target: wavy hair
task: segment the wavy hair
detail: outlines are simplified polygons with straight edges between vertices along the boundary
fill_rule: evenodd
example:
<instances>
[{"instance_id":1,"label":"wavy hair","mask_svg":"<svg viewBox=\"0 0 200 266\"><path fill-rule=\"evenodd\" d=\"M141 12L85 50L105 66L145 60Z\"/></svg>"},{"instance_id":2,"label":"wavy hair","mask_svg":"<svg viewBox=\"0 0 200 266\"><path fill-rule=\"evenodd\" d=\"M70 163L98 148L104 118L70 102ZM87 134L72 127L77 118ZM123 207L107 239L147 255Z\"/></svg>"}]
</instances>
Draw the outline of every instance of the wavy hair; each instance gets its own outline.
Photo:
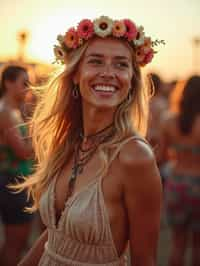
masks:
<instances>
[{"instance_id":1,"label":"wavy hair","mask_svg":"<svg viewBox=\"0 0 200 266\"><path fill-rule=\"evenodd\" d=\"M82 104L81 97L74 99L72 95L73 83L72 76L75 72L82 57L88 46L89 42L69 54L64 70L58 74L44 87L36 89L38 100L31 122L31 133L36 156L38 162L35 173L20 184L15 187L20 190L24 189L28 189L28 195L33 197L33 205L28 211L33 211L38 208L41 195L47 188L54 177L58 175L63 167L69 160L73 152L73 148L76 143L82 128ZM116 143L129 134L136 132L142 135L145 135L147 123L148 105L148 87L142 87L141 72L139 66L135 64L135 55L133 51L133 61L134 75L132 83L132 87L127 98L118 107L114 117L114 124L117 134L113 139L99 146L104 163L102 171L106 171L109 160L109 148L116 146Z\"/></svg>"},{"instance_id":2,"label":"wavy hair","mask_svg":"<svg viewBox=\"0 0 200 266\"><path fill-rule=\"evenodd\" d=\"M200 106L199 102L200 96L200 76L193 76L187 80L183 87L183 91L179 106L179 127L181 131L184 135L188 135L191 132L194 121L196 117L196 116L200 114Z\"/></svg>"}]
</instances>

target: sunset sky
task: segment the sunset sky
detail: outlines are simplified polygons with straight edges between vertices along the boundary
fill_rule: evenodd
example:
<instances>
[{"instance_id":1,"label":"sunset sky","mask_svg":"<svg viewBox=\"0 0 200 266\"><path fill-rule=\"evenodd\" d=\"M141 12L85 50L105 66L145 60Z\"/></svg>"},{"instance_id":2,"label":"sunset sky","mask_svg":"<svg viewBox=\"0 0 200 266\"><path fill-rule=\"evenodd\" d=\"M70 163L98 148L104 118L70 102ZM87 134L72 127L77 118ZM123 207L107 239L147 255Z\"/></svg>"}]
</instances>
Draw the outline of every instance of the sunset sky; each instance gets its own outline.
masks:
<instances>
[{"instance_id":1,"label":"sunset sky","mask_svg":"<svg viewBox=\"0 0 200 266\"><path fill-rule=\"evenodd\" d=\"M145 30L146 34L152 36L153 39L164 39L167 45L159 47L159 51L149 68L158 72L166 79L177 78L183 78L189 75L194 71L200 71L200 47L194 51L193 41L194 36L200 38L200 0L108 0L103 1L95 0L0 0L0 59L14 58L18 50L18 44L16 38L18 30L28 30L30 33L26 50L26 57L32 60L39 60L50 63L54 60L52 48L56 41L56 37L59 33L63 33L67 30L69 26L75 25L83 18L94 18L101 15L108 15L115 19L124 18L130 18L135 21L137 25L143 25ZM194 52L197 56L194 60Z\"/></svg>"}]
</instances>

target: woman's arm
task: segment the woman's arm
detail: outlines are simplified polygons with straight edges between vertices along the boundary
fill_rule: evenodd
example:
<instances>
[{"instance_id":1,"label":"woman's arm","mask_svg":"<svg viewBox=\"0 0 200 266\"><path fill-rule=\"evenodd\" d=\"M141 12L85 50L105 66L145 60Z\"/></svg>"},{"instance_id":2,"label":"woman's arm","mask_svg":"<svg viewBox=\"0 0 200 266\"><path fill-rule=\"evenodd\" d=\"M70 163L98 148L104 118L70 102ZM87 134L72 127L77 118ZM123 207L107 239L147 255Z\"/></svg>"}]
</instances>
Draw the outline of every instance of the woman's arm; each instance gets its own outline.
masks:
<instances>
[{"instance_id":1,"label":"woman's arm","mask_svg":"<svg viewBox=\"0 0 200 266\"><path fill-rule=\"evenodd\" d=\"M37 266L42 255L44 251L44 244L47 242L48 238L48 233L47 228L41 235L37 241L35 242L33 246L30 250L21 261L18 265L19 266Z\"/></svg>"},{"instance_id":2,"label":"woman's arm","mask_svg":"<svg viewBox=\"0 0 200 266\"><path fill-rule=\"evenodd\" d=\"M159 237L162 194L162 189L160 176L155 161L154 156L150 148L144 143L132 141L122 149L124 150L120 154L120 159L124 168L124 193L125 205L127 210L129 222L129 234L131 258L132 265L137 266L155 266L156 264L157 250Z\"/></svg>"},{"instance_id":3,"label":"woman's arm","mask_svg":"<svg viewBox=\"0 0 200 266\"><path fill-rule=\"evenodd\" d=\"M4 139L7 145L11 147L17 156L18 157L21 159L27 159L33 156L33 150L31 146L31 143L24 140L19 130L19 127L17 127L17 121L14 120L16 120L10 113L9 115L5 112L1 112L0 117L0 129L3 133L4 131Z\"/></svg>"}]
</instances>

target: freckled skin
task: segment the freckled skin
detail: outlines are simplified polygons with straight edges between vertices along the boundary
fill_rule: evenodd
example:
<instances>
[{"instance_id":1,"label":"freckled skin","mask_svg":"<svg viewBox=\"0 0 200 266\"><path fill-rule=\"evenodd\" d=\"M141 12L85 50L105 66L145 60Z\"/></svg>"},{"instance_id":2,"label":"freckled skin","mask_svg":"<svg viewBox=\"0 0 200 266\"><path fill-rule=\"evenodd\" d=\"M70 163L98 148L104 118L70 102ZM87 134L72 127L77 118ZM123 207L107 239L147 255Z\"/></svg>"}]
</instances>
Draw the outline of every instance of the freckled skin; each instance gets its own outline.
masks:
<instances>
[{"instance_id":1,"label":"freckled skin","mask_svg":"<svg viewBox=\"0 0 200 266\"><path fill-rule=\"evenodd\" d=\"M131 51L124 42L114 39L107 39L106 42L100 38L95 38L91 43L87 49L83 58L79 66L79 69L76 77L76 81L80 87L80 91L83 101L83 105L87 104L89 108L95 108L108 109L105 111L109 112L109 108L112 111L127 97L129 89L131 88L131 83L133 75L132 59L132 55ZM102 97L94 92L91 88L98 84L107 85L112 85L116 87L117 91L110 96L106 97Z\"/></svg>"}]
</instances>

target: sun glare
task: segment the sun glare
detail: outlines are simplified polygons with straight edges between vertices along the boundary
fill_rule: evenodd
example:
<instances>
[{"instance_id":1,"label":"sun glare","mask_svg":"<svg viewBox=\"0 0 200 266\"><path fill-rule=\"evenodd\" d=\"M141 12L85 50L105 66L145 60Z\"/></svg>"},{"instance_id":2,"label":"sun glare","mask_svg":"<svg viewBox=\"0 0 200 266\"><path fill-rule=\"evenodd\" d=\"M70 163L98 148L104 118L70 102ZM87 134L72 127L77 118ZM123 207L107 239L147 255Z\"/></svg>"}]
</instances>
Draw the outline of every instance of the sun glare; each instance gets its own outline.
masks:
<instances>
[{"instance_id":1,"label":"sun glare","mask_svg":"<svg viewBox=\"0 0 200 266\"><path fill-rule=\"evenodd\" d=\"M37 58L40 60L51 62L54 60L53 51L53 47L56 43L56 39L58 34L62 34L66 32L69 27L74 26L78 23L80 19L83 15L88 18L93 18L98 15L95 14L93 9L86 9L85 12L81 9L75 9L71 8L66 11L62 9L58 9L53 11L53 13L49 14L45 18L37 20L37 25L34 25L32 32L32 37L30 42L29 49L32 58ZM76 14L75 16L71 16L70 14Z\"/></svg>"}]
</instances>

